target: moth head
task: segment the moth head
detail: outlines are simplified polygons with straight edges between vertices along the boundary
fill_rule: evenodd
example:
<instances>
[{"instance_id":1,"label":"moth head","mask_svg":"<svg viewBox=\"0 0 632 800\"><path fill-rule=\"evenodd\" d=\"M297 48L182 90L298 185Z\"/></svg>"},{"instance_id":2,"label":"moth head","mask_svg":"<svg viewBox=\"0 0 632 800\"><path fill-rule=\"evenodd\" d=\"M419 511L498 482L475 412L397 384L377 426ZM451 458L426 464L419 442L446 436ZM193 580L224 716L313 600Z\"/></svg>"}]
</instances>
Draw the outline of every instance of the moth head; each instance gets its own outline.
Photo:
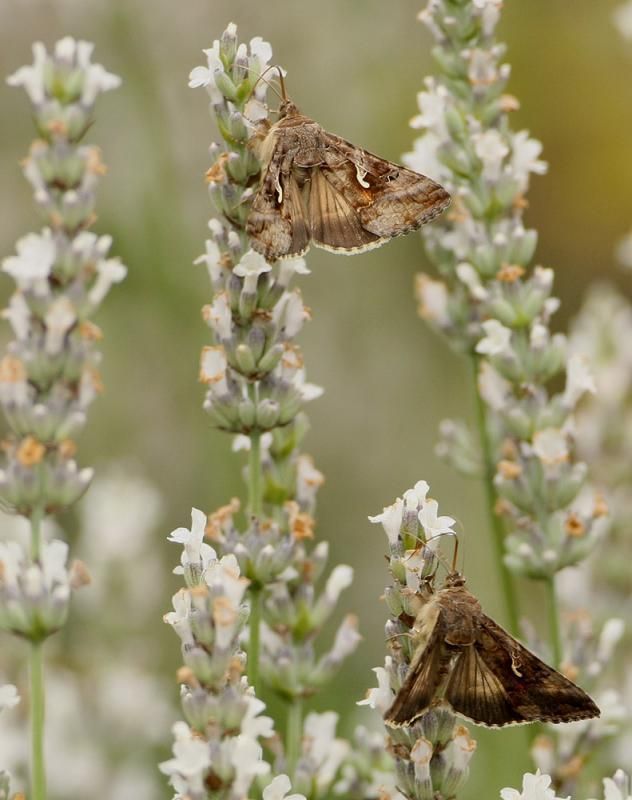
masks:
<instances>
[{"instance_id":1,"label":"moth head","mask_svg":"<svg viewBox=\"0 0 632 800\"><path fill-rule=\"evenodd\" d=\"M452 571L446 575L443 586L443 588L459 588L465 586L466 582L462 574L456 571Z\"/></svg>"},{"instance_id":2,"label":"moth head","mask_svg":"<svg viewBox=\"0 0 632 800\"><path fill-rule=\"evenodd\" d=\"M278 112L280 119L293 113L298 113L296 106L290 101L287 95L284 79L285 72L279 65L269 65L258 77L251 89L251 97L254 93L255 89L261 81L278 96L281 102ZM276 72L279 88L270 80L266 76L271 72Z\"/></svg>"},{"instance_id":3,"label":"moth head","mask_svg":"<svg viewBox=\"0 0 632 800\"><path fill-rule=\"evenodd\" d=\"M278 115L280 119L297 115L300 113L296 105L289 99L285 99L280 105Z\"/></svg>"}]
</instances>

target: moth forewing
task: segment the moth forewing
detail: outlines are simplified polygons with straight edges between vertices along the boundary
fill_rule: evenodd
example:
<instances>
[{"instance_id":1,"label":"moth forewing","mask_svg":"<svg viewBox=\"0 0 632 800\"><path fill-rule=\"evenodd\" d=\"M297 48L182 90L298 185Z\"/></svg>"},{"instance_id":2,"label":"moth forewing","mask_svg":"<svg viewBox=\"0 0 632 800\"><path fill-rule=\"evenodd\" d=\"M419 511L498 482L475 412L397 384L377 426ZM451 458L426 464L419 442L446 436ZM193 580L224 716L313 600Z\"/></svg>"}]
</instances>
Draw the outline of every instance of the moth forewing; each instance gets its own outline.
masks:
<instances>
[{"instance_id":1,"label":"moth forewing","mask_svg":"<svg viewBox=\"0 0 632 800\"><path fill-rule=\"evenodd\" d=\"M260 186L254 197L246 226L253 248L263 254L269 261L301 255L311 244L339 253L355 254L380 245L392 238L420 227L443 211L449 203L449 195L440 185L426 177L374 155L324 130L313 120L301 114L293 103L286 101L281 106L278 121L268 128L262 128L253 138L253 146L262 165Z\"/></svg>"},{"instance_id":2,"label":"moth forewing","mask_svg":"<svg viewBox=\"0 0 632 800\"><path fill-rule=\"evenodd\" d=\"M405 679L391 706L385 713L385 721L392 726L410 725L437 703L446 702L458 713L476 724L497 727L541 721L552 722L567 722L599 716L599 709L590 697L570 680L537 657L484 613L475 597L466 588L462 577L454 572L447 577L445 585L418 615L419 627L431 627L420 639Z\"/></svg>"}]
</instances>

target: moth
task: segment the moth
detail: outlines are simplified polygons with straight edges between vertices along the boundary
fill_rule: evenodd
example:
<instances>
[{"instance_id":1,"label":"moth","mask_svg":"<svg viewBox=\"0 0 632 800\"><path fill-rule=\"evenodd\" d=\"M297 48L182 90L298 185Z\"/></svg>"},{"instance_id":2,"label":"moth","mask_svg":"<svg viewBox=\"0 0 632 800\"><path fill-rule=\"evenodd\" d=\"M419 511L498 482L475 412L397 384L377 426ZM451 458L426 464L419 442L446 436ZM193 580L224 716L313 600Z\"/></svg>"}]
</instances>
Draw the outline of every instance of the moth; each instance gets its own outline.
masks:
<instances>
[{"instance_id":1,"label":"moth","mask_svg":"<svg viewBox=\"0 0 632 800\"><path fill-rule=\"evenodd\" d=\"M455 712L474 723L489 727L523 724L537 721L558 723L598 717L600 710L588 694L559 672L546 664L482 611L480 603L466 587L464 577L454 570L446 578L442 588L433 593L418 613L414 626L420 638L404 682L384 717L387 724L394 727L410 725L436 703L446 700Z\"/></svg>"},{"instance_id":2,"label":"moth","mask_svg":"<svg viewBox=\"0 0 632 800\"><path fill-rule=\"evenodd\" d=\"M450 196L439 184L425 176L374 155L323 129L317 122L301 113L293 102L287 99L284 93L277 122L262 128L253 138L253 148L262 164L260 187L254 197L246 224L253 248L271 262L304 254L312 242L318 247L338 253L355 254L377 247L394 237L417 229L437 216L449 205Z\"/></svg>"}]
</instances>

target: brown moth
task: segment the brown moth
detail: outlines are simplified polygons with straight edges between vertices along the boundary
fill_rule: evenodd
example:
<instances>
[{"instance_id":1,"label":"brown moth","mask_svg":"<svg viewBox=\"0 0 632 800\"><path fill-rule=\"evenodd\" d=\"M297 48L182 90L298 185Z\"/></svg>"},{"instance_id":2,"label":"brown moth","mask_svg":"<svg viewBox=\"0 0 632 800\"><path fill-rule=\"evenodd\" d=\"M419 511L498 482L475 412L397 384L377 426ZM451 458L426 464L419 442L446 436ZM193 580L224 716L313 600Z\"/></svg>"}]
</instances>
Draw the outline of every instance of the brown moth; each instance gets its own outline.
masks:
<instances>
[{"instance_id":1,"label":"brown moth","mask_svg":"<svg viewBox=\"0 0 632 800\"><path fill-rule=\"evenodd\" d=\"M446 578L444 585L421 608L413 625L420 638L404 682L384 717L386 723L394 727L410 725L434 704L447 701L455 712L476 724L492 727L536 722L565 722L598 717L601 711L587 694L566 677L542 661L483 612L479 602L466 588L464 578L454 570Z\"/></svg>"},{"instance_id":2,"label":"brown moth","mask_svg":"<svg viewBox=\"0 0 632 800\"><path fill-rule=\"evenodd\" d=\"M394 237L415 230L441 213L450 204L449 194L438 184L427 177L376 156L323 129L317 122L301 114L294 103L284 98L280 108L278 121L253 137L253 147L262 164L261 184L254 198L246 226L253 247L269 261L298 256L306 252L312 242L317 246L338 253L353 254L377 247Z\"/></svg>"}]
</instances>

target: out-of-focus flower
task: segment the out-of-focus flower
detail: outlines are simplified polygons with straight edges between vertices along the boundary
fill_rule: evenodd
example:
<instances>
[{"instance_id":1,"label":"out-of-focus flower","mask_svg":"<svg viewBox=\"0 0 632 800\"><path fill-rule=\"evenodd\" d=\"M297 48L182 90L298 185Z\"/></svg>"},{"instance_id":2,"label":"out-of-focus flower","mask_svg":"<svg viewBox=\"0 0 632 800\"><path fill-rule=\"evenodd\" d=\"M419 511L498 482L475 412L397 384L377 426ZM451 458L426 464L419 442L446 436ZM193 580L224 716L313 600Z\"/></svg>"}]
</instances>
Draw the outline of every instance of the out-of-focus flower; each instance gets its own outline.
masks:
<instances>
[{"instance_id":1,"label":"out-of-focus flower","mask_svg":"<svg viewBox=\"0 0 632 800\"><path fill-rule=\"evenodd\" d=\"M0 713L4 710L13 708L21 701L16 687L11 684L6 684L4 685L0 685Z\"/></svg>"},{"instance_id":2,"label":"out-of-focus flower","mask_svg":"<svg viewBox=\"0 0 632 800\"><path fill-rule=\"evenodd\" d=\"M613 13L613 20L615 25L624 39L628 40L632 40L632 2L625 2L616 7Z\"/></svg>"},{"instance_id":3,"label":"out-of-focus flower","mask_svg":"<svg viewBox=\"0 0 632 800\"><path fill-rule=\"evenodd\" d=\"M557 798L554 791L551 787L551 776L542 773L538 770L535 774L529 773L524 773L523 780L522 791L511 788L506 788L502 789L500 795L503 800L566 800L563 798Z\"/></svg>"}]
</instances>

